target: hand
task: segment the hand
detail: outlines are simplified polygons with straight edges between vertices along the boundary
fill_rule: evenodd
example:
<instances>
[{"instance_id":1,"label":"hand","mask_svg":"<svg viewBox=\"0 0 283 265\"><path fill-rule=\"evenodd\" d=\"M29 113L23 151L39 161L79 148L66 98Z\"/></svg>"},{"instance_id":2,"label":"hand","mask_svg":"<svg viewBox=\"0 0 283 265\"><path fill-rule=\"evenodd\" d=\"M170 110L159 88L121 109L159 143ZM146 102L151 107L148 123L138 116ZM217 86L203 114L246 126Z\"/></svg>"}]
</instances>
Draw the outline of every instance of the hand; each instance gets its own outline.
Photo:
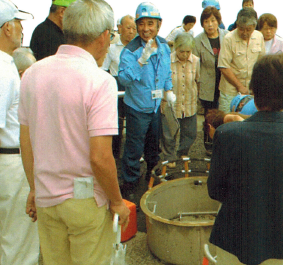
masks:
<instances>
[{"instance_id":1,"label":"hand","mask_svg":"<svg viewBox=\"0 0 283 265\"><path fill-rule=\"evenodd\" d=\"M113 214L117 213L119 216L119 220L118 224L121 225L123 225L123 231L127 228L129 221L130 210L129 209L126 205L124 201L122 200L121 202L117 204L118 203L113 204L115 203L110 202L110 210Z\"/></svg>"},{"instance_id":2,"label":"hand","mask_svg":"<svg viewBox=\"0 0 283 265\"><path fill-rule=\"evenodd\" d=\"M173 92L172 90L168 91L166 93L166 99L168 103L169 107L170 106L174 104L176 100L176 96Z\"/></svg>"},{"instance_id":3,"label":"hand","mask_svg":"<svg viewBox=\"0 0 283 265\"><path fill-rule=\"evenodd\" d=\"M238 87L238 92L239 92L244 95L249 95L249 89L243 86L239 88Z\"/></svg>"},{"instance_id":4,"label":"hand","mask_svg":"<svg viewBox=\"0 0 283 265\"><path fill-rule=\"evenodd\" d=\"M144 49L143 49L141 57L138 60L138 62L142 64L147 64L148 59L151 57L152 53L156 51L158 49L154 47L151 47L154 40L152 39L150 39L147 43Z\"/></svg>"},{"instance_id":5,"label":"hand","mask_svg":"<svg viewBox=\"0 0 283 265\"><path fill-rule=\"evenodd\" d=\"M35 222L37 219L37 212L35 202L35 193L34 191L30 191L30 192L27 199L26 206L26 214L28 214L31 219L32 217L32 222Z\"/></svg>"}]
</instances>

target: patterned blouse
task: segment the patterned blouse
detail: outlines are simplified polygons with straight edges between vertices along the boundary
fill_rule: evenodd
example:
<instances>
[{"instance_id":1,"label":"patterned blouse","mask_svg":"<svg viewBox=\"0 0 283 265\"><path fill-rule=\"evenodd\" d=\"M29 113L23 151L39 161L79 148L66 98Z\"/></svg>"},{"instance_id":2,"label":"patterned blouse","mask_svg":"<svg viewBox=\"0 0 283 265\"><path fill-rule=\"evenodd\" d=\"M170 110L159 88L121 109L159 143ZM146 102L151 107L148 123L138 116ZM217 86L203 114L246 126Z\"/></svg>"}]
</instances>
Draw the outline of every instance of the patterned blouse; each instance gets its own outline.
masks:
<instances>
[{"instance_id":1,"label":"patterned blouse","mask_svg":"<svg viewBox=\"0 0 283 265\"><path fill-rule=\"evenodd\" d=\"M188 117L195 115L197 111L197 105L198 93L197 82L199 78L200 74L200 62L199 57L195 56L196 55L191 54L185 64L182 64L178 58L175 51L171 55L171 63L172 77L173 91L176 96L176 101L174 105L175 112L177 118L181 118Z\"/></svg>"}]
</instances>

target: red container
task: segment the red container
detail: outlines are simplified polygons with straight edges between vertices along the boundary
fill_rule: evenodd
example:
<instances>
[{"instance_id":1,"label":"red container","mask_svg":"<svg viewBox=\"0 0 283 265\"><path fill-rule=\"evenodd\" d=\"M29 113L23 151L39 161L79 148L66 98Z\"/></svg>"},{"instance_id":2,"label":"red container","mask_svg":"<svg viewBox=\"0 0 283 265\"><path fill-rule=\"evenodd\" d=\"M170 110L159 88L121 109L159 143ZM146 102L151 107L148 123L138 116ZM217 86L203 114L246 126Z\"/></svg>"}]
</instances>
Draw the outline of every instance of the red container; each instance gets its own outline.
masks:
<instances>
[{"instance_id":1,"label":"red container","mask_svg":"<svg viewBox=\"0 0 283 265\"><path fill-rule=\"evenodd\" d=\"M136 205L133 203L124 199L123 199L127 206L130 210L129 222L128 226L124 232L122 226L121 237L121 242L124 242L128 240L134 236L137 232L137 220Z\"/></svg>"}]
</instances>

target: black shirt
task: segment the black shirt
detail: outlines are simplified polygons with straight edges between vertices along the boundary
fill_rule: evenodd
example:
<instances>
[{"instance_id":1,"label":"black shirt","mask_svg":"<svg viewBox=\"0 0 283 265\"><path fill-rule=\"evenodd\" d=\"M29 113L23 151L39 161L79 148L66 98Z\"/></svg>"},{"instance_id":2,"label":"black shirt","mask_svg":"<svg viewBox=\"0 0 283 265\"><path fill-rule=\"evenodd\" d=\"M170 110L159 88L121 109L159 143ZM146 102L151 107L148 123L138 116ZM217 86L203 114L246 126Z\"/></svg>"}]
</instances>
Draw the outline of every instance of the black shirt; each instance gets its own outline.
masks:
<instances>
[{"instance_id":1,"label":"black shirt","mask_svg":"<svg viewBox=\"0 0 283 265\"><path fill-rule=\"evenodd\" d=\"M63 31L53 22L50 19L46 18L46 20L37 26L34 31L31 38L30 47L34 53L35 56L37 60L39 60L51 55L54 55L57 51L58 47L62 44L65 44L65 40L64 38Z\"/></svg>"},{"instance_id":2,"label":"black shirt","mask_svg":"<svg viewBox=\"0 0 283 265\"><path fill-rule=\"evenodd\" d=\"M219 85L221 74L221 73L217 66L218 66L218 60L220 49L220 41L219 37L215 38L209 38L210 44L214 53L215 59L215 68L216 74L215 91L215 97L219 98Z\"/></svg>"}]
</instances>

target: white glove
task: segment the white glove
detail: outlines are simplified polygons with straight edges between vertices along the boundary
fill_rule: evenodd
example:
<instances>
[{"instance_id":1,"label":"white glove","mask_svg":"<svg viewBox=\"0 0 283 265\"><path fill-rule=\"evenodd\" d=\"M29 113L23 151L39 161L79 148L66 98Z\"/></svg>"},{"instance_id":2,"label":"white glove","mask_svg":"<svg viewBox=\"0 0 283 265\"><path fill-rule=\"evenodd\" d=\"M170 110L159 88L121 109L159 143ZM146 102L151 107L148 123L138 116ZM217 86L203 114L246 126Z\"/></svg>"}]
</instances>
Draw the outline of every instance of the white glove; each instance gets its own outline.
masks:
<instances>
[{"instance_id":1,"label":"white glove","mask_svg":"<svg viewBox=\"0 0 283 265\"><path fill-rule=\"evenodd\" d=\"M139 62L142 64L147 64L147 60L151 57L152 53L156 51L158 49L154 47L151 47L153 40L154 39L150 39L147 43L144 49L143 49L141 57L138 59L138 63Z\"/></svg>"},{"instance_id":2,"label":"white glove","mask_svg":"<svg viewBox=\"0 0 283 265\"><path fill-rule=\"evenodd\" d=\"M169 106L174 104L176 100L176 96L171 89L170 91L166 92L166 99L168 103Z\"/></svg>"}]
</instances>

